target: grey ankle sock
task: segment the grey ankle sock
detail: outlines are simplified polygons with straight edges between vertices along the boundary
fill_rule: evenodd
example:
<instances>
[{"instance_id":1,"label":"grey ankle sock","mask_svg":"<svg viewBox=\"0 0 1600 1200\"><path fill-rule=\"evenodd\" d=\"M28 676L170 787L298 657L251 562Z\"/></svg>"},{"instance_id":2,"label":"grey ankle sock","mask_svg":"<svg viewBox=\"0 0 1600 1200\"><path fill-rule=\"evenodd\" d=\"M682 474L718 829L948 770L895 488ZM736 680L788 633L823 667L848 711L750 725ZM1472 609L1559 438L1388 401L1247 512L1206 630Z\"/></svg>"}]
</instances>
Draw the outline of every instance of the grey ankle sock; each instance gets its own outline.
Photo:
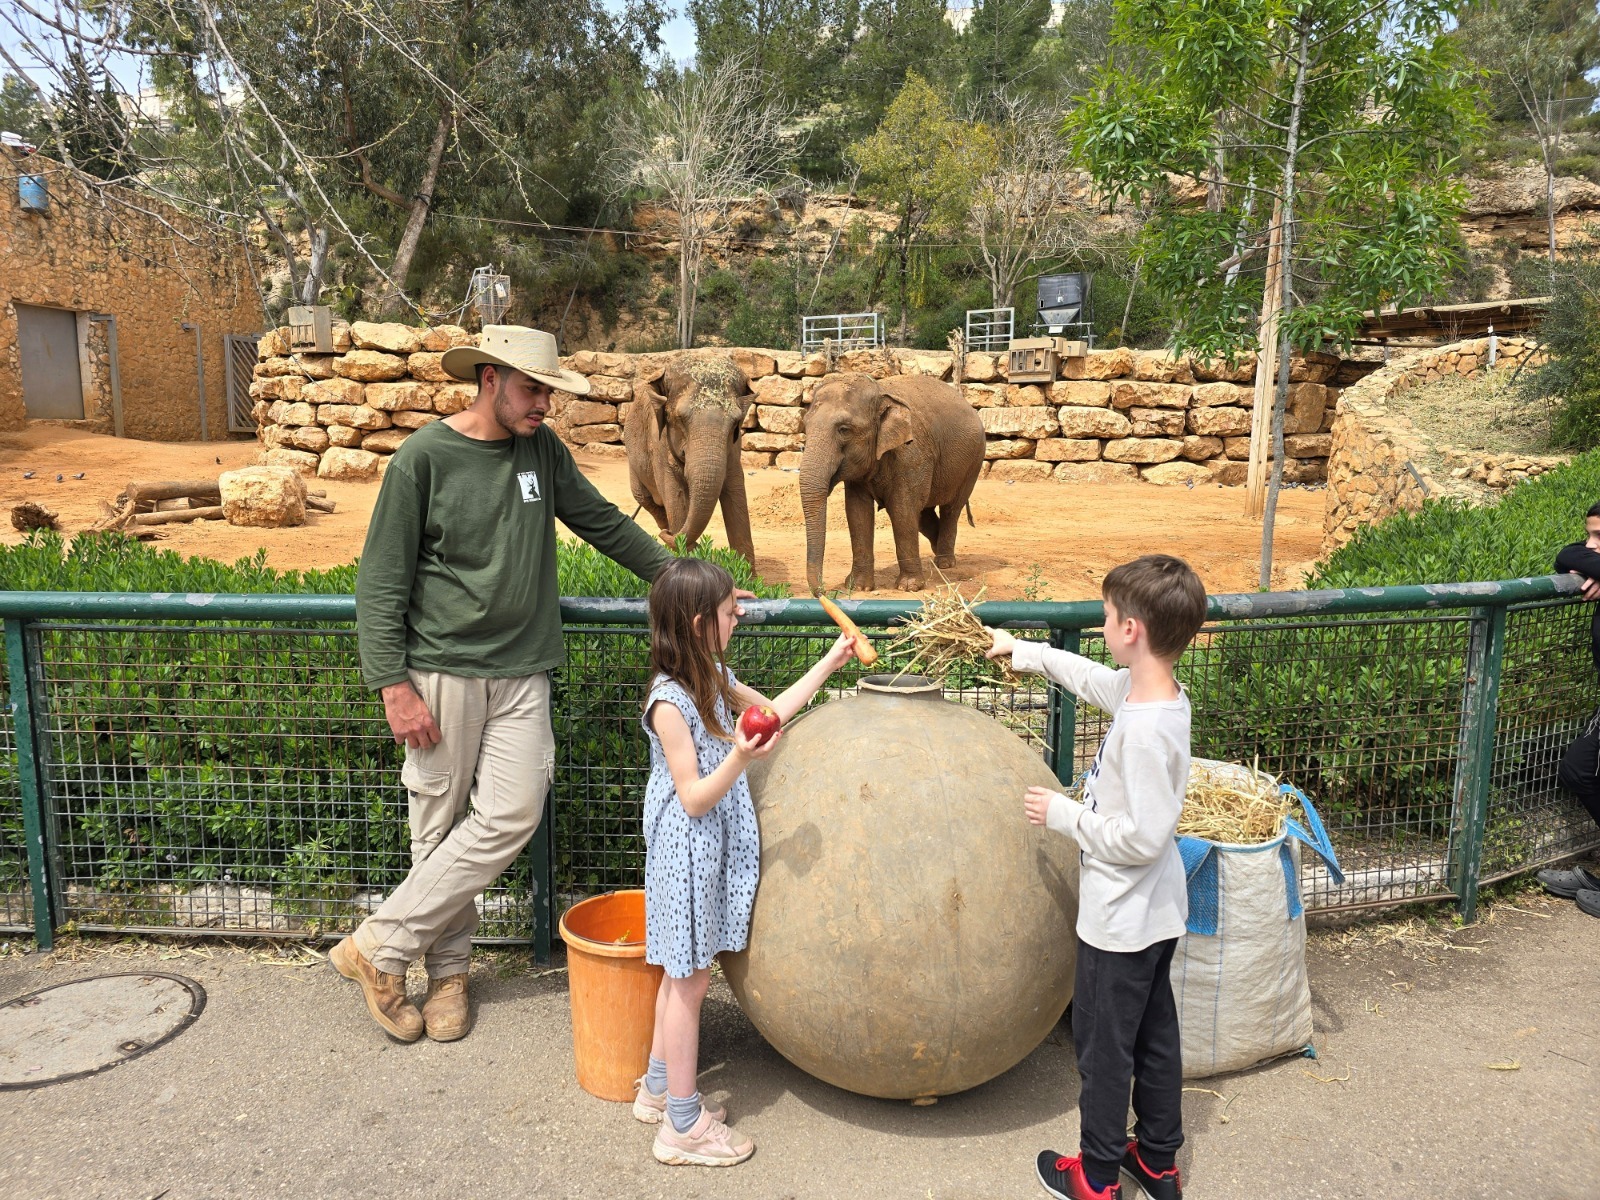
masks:
<instances>
[{"instance_id":1,"label":"grey ankle sock","mask_svg":"<svg viewBox=\"0 0 1600 1200\"><path fill-rule=\"evenodd\" d=\"M661 1095L667 1091L667 1080L666 1065L664 1061L651 1056L645 1078L644 1085L652 1095Z\"/></svg>"},{"instance_id":2,"label":"grey ankle sock","mask_svg":"<svg viewBox=\"0 0 1600 1200\"><path fill-rule=\"evenodd\" d=\"M676 1132L682 1134L687 1133L699 1118L703 1107L700 1093L696 1091L690 1098L681 1098L668 1094L667 1101L668 1115Z\"/></svg>"}]
</instances>

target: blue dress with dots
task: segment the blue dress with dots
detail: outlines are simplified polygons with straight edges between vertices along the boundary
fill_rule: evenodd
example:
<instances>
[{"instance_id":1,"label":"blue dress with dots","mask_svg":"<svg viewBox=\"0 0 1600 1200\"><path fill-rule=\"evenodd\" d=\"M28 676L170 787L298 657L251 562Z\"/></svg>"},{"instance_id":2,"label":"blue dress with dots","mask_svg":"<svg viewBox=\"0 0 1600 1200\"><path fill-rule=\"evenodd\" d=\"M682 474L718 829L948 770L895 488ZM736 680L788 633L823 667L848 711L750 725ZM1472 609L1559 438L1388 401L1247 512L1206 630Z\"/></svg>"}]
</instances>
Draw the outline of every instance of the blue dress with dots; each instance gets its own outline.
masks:
<instances>
[{"instance_id":1,"label":"blue dress with dots","mask_svg":"<svg viewBox=\"0 0 1600 1200\"><path fill-rule=\"evenodd\" d=\"M643 719L651 749L651 770L644 803L646 931L646 962L663 966L666 974L679 979L710 966L718 952L745 949L759 872L759 832L746 776L742 772L728 793L705 815L691 818L679 801L661 742L650 725L649 716L656 702L671 703L680 710L693 737L701 777L715 771L733 747L707 732L690 693L664 674L653 679ZM719 698L717 715L724 729L732 731L733 719Z\"/></svg>"}]
</instances>

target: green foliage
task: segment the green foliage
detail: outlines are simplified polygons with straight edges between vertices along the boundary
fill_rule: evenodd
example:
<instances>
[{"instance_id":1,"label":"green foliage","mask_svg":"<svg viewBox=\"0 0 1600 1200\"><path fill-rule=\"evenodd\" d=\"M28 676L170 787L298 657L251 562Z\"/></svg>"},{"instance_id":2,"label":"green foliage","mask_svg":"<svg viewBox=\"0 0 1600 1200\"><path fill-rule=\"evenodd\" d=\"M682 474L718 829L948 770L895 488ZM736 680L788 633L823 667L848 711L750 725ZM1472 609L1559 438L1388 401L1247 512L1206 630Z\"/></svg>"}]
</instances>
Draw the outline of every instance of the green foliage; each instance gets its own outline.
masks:
<instances>
[{"instance_id":1,"label":"green foliage","mask_svg":"<svg viewBox=\"0 0 1600 1200\"><path fill-rule=\"evenodd\" d=\"M959 50L964 61L966 93L983 111L993 98L1011 90L1029 70L1031 55L1051 14L1050 0L977 0L970 11L969 21L959 40Z\"/></svg>"},{"instance_id":2,"label":"green foliage","mask_svg":"<svg viewBox=\"0 0 1600 1200\"><path fill-rule=\"evenodd\" d=\"M1550 399L1558 405L1552 428L1552 441L1558 446L1583 451L1600 445L1600 247L1585 243L1560 262L1554 273L1552 302L1539 331L1551 358L1528 376L1524 391L1529 400Z\"/></svg>"},{"instance_id":3,"label":"green foliage","mask_svg":"<svg viewBox=\"0 0 1600 1200\"><path fill-rule=\"evenodd\" d=\"M0 74L0 130L17 134L30 143L39 144L43 142L48 131L37 94L30 85L13 73Z\"/></svg>"}]
</instances>

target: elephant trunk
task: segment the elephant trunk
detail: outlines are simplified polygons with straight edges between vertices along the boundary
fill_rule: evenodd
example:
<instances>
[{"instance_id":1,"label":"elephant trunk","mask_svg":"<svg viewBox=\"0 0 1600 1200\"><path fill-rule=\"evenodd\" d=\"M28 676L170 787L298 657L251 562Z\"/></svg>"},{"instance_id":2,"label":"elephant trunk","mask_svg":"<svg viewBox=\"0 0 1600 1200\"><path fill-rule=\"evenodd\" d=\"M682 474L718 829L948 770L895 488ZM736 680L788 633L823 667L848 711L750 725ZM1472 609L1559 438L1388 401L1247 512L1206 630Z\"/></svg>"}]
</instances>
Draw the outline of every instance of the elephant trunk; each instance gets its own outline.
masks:
<instances>
[{"instance_id":1,"label":"elephant trunk","mask_svg":"<svg viewBox=\"0 0 1600 1200\"><path fill-rule=\"evenodd\" d=\"M826 535L827 504L837 463L819 454L813 456L809 447L802 460L798 486L804 515L806 534L806 578L811 593L816 596L822 592L822 577Z\"/></svg>"},{"instance_id":2,"label":"elephant trunk","mask_svg":"<svg viewBox=\"0 0 1600 1200\"><path fill-rule=\"evenodd\" d=\"M691 548L704 533L723 489L728 456L729 421L709 418L697 421L691 426L685 449L684 472L687 495L686 516L680 532Z\"/></svg>"}]
</instances>

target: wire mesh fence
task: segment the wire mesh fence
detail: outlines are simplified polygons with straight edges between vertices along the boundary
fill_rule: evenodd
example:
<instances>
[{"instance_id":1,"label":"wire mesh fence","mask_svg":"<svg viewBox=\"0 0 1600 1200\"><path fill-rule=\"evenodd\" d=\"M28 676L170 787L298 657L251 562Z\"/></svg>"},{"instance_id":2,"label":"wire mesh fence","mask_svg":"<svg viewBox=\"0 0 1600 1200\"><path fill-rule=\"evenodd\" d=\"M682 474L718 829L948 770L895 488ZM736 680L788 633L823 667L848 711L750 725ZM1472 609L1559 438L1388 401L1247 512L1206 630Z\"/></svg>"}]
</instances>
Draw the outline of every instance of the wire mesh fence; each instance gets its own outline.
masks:
<instances>
[{"instance_id":1,"label":"wire mesh fence","mask_svg":"<svg viewBox=\"0 0 1600 1200\"><path fill-rule=\"evenodd\" d=\"M339 622L93 620L28 622L30 696L54 916L83 928L327 937L352 929L403 876L409 862L406 804L396 748L377 698L360 680L353 628ZM1193 707L1195 755L1254 764L1301 787L1323 814L1348 877L1341 883L1308 864L1307 907L1330 910L1475 894L1476 853L1487 881L1600 844L1594 823L1555 786L1555 764L1593 706L1596 689L1588 648L1588 606L1549 601L1504 607L1503 672L1489 681L1475 653L1491 609L1222 618L1207 626L1178 666ZM567 623L568 664L553 678L557 767L545 829L481 899L481 939L545 942L551 915L581 896L642 884L642 808L650 751L641 720L649 673L646 634L639 615ZM990 713L1044 755L1067 784L1090 766L1109 718L1035 676L1006 688L990 664L972 663L944 680L947 698ZM799 678L835 638L832 626L772 623L741 627L728 652L736 676L771 696ZM33 925L13 720L9 709L0 720L0 927ZM1467 821L1474 686L1498 699L1483 821ZM1053 630L1024 631L1104 660L1105 646L1085 613L1054 606ZM833 677L817 704L853 689L862 669L856 663ZM873 672L907 670L910 650L886 652ZM1008 605L1011 621L1046 615L1051 606Z\"/></svg>"}]
</instances>

